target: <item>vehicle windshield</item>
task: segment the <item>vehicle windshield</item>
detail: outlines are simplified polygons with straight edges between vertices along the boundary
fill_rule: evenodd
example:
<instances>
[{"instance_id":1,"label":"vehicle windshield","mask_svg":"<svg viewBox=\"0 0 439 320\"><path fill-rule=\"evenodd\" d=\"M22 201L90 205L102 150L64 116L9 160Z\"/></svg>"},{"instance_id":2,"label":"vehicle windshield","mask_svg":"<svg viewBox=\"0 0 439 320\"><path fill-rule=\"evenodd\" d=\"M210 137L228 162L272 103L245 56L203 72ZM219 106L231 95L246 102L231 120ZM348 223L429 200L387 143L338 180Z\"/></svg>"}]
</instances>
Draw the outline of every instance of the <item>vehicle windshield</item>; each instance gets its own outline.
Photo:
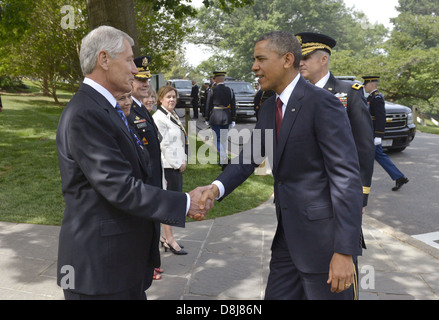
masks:
<instances>
[{"instance_id":1,"label":"vehicle windshield","mask_svg":"<svg viewBox=\"0 0 439 320\"><path fill-rule=\"evenodd\" d=\"M253 94L256 92L250 83L239 83L227 82L226 85L234 90L235 94Z\"/></svg>"},{"instance_id":2,"label":"vehicle windshield","mask_svg":"<svg viewBox=\"0 0 439 320\"><path fill-rule=\"evenodd\" d=\"M189 81L174 81L173 83L175 88L180 89L192 89L192 83Z\"/></svg>"}]
</instances>

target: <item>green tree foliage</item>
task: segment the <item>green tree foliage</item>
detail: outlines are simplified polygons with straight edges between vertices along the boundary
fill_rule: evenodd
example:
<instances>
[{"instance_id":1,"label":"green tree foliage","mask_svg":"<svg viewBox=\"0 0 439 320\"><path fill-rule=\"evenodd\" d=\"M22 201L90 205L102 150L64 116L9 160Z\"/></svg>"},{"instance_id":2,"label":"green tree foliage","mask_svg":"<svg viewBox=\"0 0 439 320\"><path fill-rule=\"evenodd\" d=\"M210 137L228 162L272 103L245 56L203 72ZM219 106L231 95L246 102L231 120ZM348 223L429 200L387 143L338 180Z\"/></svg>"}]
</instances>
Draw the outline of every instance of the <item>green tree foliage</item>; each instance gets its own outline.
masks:
<instances>
[{"instance_id":1,"label":"green tree foliage","mask_svg":"<svg viewBox=\"0 0 439 320\"><path fill-rule=\"evenodd\" d=\"M391 37L386 45L386 57L384 67L385 75L387 80L384 84L389 98L408 105L416 105L424 112L435 115L439 115L439 94L437 88L439 84L439 14L439 2L432 0L400 0L398 8L400 14L393 20L394 26Z\"/></svg>"},{"instance_id":2,"label":"green tree foliage","mask_svg":"<svg viewBox=\"0 0 439 320\"><path fill-rule=\"evenodd\" d=\"M58 102L56 90L60 80L72 84L72 90L83 78L80 68L78 55L82 38L93 28L103 24L112 25L132 34L139 44L138 53L151 55L153 59L151 70L158 72L166 69L181 51L182 44L186 35L191 32L185 21L196 14L196 10L190 5L191 1L175 0L138 0L128 1L68 0L61 1L51 0L0 0L0 76L15 77L27 76L41 81L44 93L53 97ZM254 0L220 0L220 8L230 13L236 8L251 4ZM70 6L70 12L62 11L64 6ZM67 17L68 28L64 23L68 14L74 14ZM205 1L205 6L211 6L210 1ZM123 8L128 5L134 8Z\"/></svg>"},{"instance_id":3,"label":"green tree foliage","mask_svg":"<svg viewBox=\"0 0 439 320\"><path fill-rule=\"evenodd\" d=\"M58 104L57 87L60 81L68 82L73 86L78 83L81 73L78 56L80 41L87 29L86 25L85 8L83 1L75 0L64 1L61 5L52 0L34 1L27 0L23 1L9 0L1 1L2 17L0 31L7 36L1 40L3 61L8 61L0 71L2 73L6 73L10 76L25 76L42 80L41 84L44 94L52 96ZM63 10L63 6L70 6L71 11Z\"/></svg>"},{"instance_id":4,"label":"green tree foliage","mask_svg":"<svg viewBox=\"0 0 439 320\"><path fill-rule=\"evenodd\" d=\"M363 27L364 15L347 8L342 0L275 0L271 1L255 0L252 6L237 9L230 14L220 10L215 6L202 9L198 16L198 36L194 37L195 42L217 47L223 50L222 61L229 61L228 70L232 76L250 80L252 76L251 69L254 43L262 33L276 30L283 30L295 33L308 31L325 33L337 39L337 50L349 49L357 53L363 52L373 47L374 43L381 40L387 34L387 30L381 25L374 26L374 30ZM228 59L231 55L234 59Z\"/></svg>"}]
</instances>

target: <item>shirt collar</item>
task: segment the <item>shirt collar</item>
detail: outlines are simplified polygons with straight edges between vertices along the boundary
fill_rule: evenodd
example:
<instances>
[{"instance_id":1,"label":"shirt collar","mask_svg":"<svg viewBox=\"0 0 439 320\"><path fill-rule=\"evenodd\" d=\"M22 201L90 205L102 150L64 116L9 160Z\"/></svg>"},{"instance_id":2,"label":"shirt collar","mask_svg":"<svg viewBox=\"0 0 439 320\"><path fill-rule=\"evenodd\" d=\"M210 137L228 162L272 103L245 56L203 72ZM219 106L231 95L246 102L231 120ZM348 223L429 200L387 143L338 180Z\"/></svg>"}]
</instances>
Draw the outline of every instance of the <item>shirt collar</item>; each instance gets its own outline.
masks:
<instances>
[{"instance_id":1,"label":"shirt collar","mask_svg":"<svg viewBox=\"0 0 439 320\"><path fill-rule=\"evenodd\" d=\"M330 75L330 72L328 72L325 76L316 83L315 86L322 88L324 88L324 87L329 79Z\"/></svg>"},{"instance_id":2,"label":"shirt collar","mask_svg":"<svg viewBox=\"0 0 439 320\"><path fill-rule=\"evenodd\" d=\"M90 86L97 91L106 98L109 103L114 107L116 107L117 101L113 95L105 88L104 87L93 80L89 78L85 77L84 81L82 82Z\"/></svg>"},{"instance_id":3,"label":"shirt collar","mask_svg":"<svg viewBox=\"0 0 439 320\"><path fill-rule=\"evenodd\" d=\"M287 104L293 91L294 91L295 87L297 84L300 78L300 73L298 73L294 80L288 85L280 95L275 94L277 98L280 98L283 103L284 107Z\"/></svg>"},{"instance_id":4,"label":"shirt collar","mask_svg":"<svg viewBox=\"0 0 439 320\"><path fill-rule=\"evenodd\" d=\"M142 104L138 99L133 96L131 96L133 100L138 106L142 106Z\"/></svg>"}]
</instances>

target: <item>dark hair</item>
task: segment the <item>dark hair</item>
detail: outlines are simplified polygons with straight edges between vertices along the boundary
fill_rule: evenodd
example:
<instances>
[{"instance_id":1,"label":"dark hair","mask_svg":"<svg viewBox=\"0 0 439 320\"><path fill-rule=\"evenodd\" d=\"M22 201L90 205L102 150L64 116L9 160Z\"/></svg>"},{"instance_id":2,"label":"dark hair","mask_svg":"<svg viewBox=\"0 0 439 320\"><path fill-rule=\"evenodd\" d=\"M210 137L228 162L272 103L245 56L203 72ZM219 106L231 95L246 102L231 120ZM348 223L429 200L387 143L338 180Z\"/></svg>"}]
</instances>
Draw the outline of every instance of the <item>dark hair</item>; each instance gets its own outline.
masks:
<instances>
[{"instance_id":1,"label":"dark hair","mask_svg":"<svg viewBox=\"0 0 439 320\"><path fill-rule=\"evenodd\" d=\"M294 64L294 68L299 69L300 63L302 56L302 50L301 45L296 36L289 32L283 31L272 31L261 36L256 42L259 42L265 40L270 40L270 49L282 56L288 53L292 53L295 59Z\"/></svg>"}]
</instances>

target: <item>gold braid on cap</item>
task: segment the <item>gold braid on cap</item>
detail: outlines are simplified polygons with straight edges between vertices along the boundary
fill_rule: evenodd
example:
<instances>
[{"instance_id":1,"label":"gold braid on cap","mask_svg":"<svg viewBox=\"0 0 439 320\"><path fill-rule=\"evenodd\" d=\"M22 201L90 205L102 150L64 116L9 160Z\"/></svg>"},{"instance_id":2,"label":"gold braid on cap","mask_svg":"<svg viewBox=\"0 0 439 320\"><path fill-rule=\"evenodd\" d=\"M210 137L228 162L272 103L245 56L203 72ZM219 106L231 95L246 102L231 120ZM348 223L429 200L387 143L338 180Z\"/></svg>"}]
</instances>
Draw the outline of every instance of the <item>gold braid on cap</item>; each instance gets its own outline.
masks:
<instances>
[{"instance_id":1,"label":"gold braid on cap","mask_svg":"<svg viewBox=\"0 0 439 320\"><path fill-rule=\"evenodd\" d=\"M304 43L306 44L302 44L302 55L306 55L316 50L320 50L325 49L332 53L332 49L329 46L322 43Z\"/></svg>"}]
</instances>

